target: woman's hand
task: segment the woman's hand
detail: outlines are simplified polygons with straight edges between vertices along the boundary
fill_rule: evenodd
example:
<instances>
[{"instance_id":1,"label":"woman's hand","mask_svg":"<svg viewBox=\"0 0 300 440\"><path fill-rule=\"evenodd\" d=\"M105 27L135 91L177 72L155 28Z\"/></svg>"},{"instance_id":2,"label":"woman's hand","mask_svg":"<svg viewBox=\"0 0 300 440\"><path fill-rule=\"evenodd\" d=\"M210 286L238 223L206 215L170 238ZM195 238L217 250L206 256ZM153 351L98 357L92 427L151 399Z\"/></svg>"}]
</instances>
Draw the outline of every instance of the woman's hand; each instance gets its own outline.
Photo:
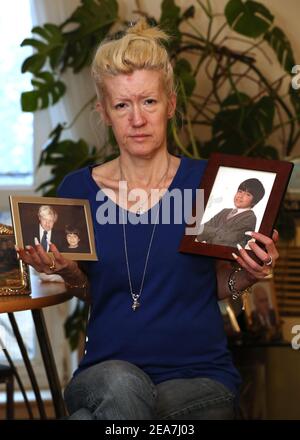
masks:
<instances>
[{"instance_id":1,"label":"woman's hand","mask_svg":"<svg viewBox=\"0 0 300 440\"><path fill-rule=\"evenodd\" d=\"M52 256L46 252L40 244L36 242L35 246L26 246L25 249L15 248L18 254L20 259L25 263L30 265L38 272L49 274L60 273L66 270L69 272L73 269L76 270L78 266L76 262L68 259L64 258L53 243L50 242L49 249L52 254Z\"/></svg>"},{"instance_id":2,"label":"woman's hand","mask_svg":"<svg viewBox=\"0 0 300 440\"><path fill-rule=\"evenodd\" d=\"M245 271L247 276L254 281L262 279L271 274L273 268L279 256L275 243L278 241L279 237L278 231L274 229L273 232L272 238L266 236L266 235L256 232L251 232L251 237L254 238L256 242L251 241L251 239L248 243L249 246L254 253L263 264L260 264L250 257L250 256L246 250L240 246L238 246L239 255L233 253L234 258ZM265 249L262 248L255 242L263 243Z\"/></svg>"}]
</instances>

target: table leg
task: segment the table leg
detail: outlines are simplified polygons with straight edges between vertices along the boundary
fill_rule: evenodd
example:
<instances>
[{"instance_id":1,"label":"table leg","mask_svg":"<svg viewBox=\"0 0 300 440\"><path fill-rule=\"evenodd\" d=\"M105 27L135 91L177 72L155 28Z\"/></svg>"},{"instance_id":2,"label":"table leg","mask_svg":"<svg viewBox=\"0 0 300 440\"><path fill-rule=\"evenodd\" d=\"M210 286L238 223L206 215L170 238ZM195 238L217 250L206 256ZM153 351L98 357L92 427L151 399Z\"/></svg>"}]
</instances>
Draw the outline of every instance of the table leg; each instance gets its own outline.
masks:
<instances>
[{"instance_id":1,"label":"table leg","mask_svg":"<svg viewBox=\"0 0 300 440\"><path fill-rule=\"evenodd\" d=\"M52 397L56 416L58 419L66 415L66 411L62 395L60 383L52 350L49 338L43 313L41 309L35 309L31 311L33 318L43 360Z\"/></svg>"},{"instance_id":2,"label":"table leg","mask_svg":"<svg viewBox=\"0 0 300 440\"><path fill-rule=\"evenodd\" d=\"M28 355L28 353L26 348L18 326L17 322L15 318L14 313L10 312L8 315L9 319L21 353L32 387L36 400L39 412L41 419L45 419L47 418L44 405L41 396L40 391L34 371Z\"/></svg>"}]
</instances>

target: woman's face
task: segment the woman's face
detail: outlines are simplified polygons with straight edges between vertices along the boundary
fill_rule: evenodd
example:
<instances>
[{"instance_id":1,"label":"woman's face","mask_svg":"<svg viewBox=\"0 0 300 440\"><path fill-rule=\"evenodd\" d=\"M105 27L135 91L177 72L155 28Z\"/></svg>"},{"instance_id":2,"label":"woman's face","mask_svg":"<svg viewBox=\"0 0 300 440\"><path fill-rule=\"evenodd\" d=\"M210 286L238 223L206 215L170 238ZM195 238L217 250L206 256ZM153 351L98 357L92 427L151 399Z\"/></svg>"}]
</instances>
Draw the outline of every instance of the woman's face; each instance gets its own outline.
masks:
<instances>
[{"instance_id":1,"label":"woman's face","mask_svg":"<svg viewBox=\"0 0 300 440\"><path fill-rule=\"evenodd\" d=\"M176 96L174 95L168 98L165 91L162 72L147 70L138 70L130 74L121 74L114 77L107 77L104 81L104 98L103 103L98 103L98 108L104 120L107 124L112 126L116 139L121 150L133 156L146 157L158 150L167 148L166 132L167 130L167 121L174 115L176 104Z\"/></svg>"}]
</instances>

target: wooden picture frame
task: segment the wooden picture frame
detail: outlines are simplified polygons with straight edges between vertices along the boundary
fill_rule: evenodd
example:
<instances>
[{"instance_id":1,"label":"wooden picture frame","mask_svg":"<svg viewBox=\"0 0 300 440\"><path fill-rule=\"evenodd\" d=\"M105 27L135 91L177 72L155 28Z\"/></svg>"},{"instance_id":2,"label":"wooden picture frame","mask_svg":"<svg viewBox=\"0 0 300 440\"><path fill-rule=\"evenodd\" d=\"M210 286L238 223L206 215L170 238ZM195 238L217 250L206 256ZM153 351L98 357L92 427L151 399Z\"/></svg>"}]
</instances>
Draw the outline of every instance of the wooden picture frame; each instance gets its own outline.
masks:
<instances>
[{"instance_id":1,"label":"wooden picture frame","mask_svg":"<svg viewBox=\"0 0 300 440\"><path fill-rule=\"evenodd\" d=\"M94 234L90 206L88 200L47 197L10 196L10 203L13 225L16 239L16 243L19 248L23 248L27 245L34 246L36 237L48 253L49 251L49 241L55 244L63 256L75 260L88 260L95 261L98 259L96 254ZM46 238L43 238L43 231L47 229Z\"/></svg>"},{"instance_id":2,"label":"wooden picture frame","mask_svg":"<svg viewBox=\"0 0 300 440\"><path fill-rule=\"evenodd\" d=\"M17 255L15 249L15 239L12 226L0 224L0 296L15 295L26 295L30 294L30 279L28 267L21 261L17 259Z\"/></svg>"},{"instance_id":3,"label":"wooden picture frame","mask_svg":"<svg viewBox=\"0 0 300 440\"><path fill-rule=\"evenodd\" d=\"M185 234L180 244L179 252L199 254L223 259L234 260L232 253L236 251L237 243L241 244L253 258L253 253L247 244L251 237L244 232L255 231L271 237L281 203L285 193L293 167L293 163L282 161L253 158L217 153L213 153L210 158L199 188L203 190L203 206L194 205L192 215L195 220L186 227ZM242 192L248 196L248 202L253 204L245 209L246 203L237 197ZM234 208L238 208L238 213L229 217ZM244 188L243 192L240 188Z\"/></svg>"}]
</instances>

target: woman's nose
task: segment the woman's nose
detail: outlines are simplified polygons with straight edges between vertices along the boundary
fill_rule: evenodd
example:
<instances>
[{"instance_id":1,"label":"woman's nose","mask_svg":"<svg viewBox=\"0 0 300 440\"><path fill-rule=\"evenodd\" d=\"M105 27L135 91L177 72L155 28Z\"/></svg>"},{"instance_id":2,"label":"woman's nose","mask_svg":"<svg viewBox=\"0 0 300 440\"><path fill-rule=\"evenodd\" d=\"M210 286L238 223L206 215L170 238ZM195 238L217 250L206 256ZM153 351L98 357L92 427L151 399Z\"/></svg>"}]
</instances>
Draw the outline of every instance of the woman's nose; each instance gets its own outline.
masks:
<instances>
[{"instance_id":1,"label":"woman's nose","mask_svg":"<svg viewBox=\"0 0 300 440\"><path fill-rule=\"evenodd\" d=\"M134 106L132 110L131 117L131 122L133 126L138 127L144 125L145 121L145 118L141 109L139 106Z\"/></svg>"}]
</instances>

